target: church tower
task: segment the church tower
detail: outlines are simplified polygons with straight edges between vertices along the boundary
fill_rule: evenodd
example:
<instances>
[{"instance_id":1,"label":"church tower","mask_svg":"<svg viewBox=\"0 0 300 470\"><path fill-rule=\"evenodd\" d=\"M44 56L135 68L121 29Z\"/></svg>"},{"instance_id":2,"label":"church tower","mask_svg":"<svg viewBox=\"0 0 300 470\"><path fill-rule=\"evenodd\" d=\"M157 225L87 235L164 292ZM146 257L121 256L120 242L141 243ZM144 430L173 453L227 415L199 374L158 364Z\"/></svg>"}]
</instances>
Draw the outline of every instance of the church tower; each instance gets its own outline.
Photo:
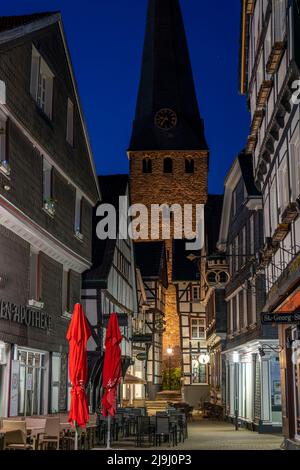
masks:
<instances>
[{"instance_id":1,"label":"church tower","mask_svg":"<svg viewBox=\"0 0 300 470\"><path fill-rule=\"evenodd\" d=\"M208 172L209 152L205 136L203 121L200 116L187 43L179 0L148 0L148 9L141 75L134 122L128 154L130 161L130 180L132 204L143 204L150 208L154 204L182 205L189 204L206 204L208 193ZM173 348L175 365L180 366L180 329L175 287L172 283L172 259L173 243L172 238L166 242L168 265L169 288L167 292L165 317L166 323L166 330L163 337L163 356L166 357L166 351L169 346Z\"/></svg>"}]
</instances>

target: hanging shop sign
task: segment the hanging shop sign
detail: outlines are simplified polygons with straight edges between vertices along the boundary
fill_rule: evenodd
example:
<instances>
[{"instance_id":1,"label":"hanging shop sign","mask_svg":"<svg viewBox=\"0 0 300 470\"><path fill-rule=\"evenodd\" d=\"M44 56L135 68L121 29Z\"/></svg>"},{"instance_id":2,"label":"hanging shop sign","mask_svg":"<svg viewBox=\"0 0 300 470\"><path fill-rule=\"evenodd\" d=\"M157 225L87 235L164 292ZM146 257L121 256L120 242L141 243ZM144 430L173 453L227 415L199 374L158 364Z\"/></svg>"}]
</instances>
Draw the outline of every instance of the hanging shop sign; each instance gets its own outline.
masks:
<instances>
[{"instance_id":1,"label":"hanging shop sign","mask_svg":"<svg viewBox=\"0 0 300 470\"><path fill-rule=\"evenodd\" d=\"M298 312L293 312L271 313L263 313L262 316L262 324L266 325L271 324L295 324L300 323L300 311Z\"/></svg>"},{"instance_id":2,"label":"hanging shop sign","mask_svg":"<svg viewBox=\"0 0 300 470\"><path fill-rule=\"evenodd\" d=\"M38 328L44 330L51 331L51 316L45 312L37 309L33 309L29 307L23 306L18 306L10 302L5 301L0 299L0 320L6 320L11 322L16 323L29 327Z\"/></svg>"},{"instance_id":3,"label":"hanging shop sign","mask_svg":"<svg viewBox=\"0 0 300 470\"><path fill-rule=\"evenodd\" d=\"M147 360L147 353L139 353L136 357L137 360L142 362Z\"/></svg>"}]
</instances>

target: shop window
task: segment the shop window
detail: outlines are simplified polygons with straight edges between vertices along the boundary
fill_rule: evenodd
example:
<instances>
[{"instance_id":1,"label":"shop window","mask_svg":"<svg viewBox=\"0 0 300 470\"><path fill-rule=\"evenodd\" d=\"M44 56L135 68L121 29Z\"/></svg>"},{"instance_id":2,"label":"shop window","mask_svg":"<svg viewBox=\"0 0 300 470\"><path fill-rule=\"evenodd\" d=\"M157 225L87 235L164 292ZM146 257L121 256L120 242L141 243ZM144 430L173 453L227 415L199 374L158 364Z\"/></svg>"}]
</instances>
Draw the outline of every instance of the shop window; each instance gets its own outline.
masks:
<instances>
[{"instance_id":1,"label":"shop window","mask_svg":"<svg viewBox=\"0 0 300 470\"><path fill-rule=\"evenodd\" d=\"M54 76L50 69L35 47L32 48L31 77L30 91L32 96L35 100L40 109L42 110L49 119L52 119L53 86Z\"/></svg>"},{"instance_id":2,"label":"shop window","mask_svg":"<svg viewBox=\"0 0 300 470\"><path fill-rule=\"evenodd\" d=\"M72 101L68 98L67 109L67 124L66 139L68 143L72 146L73 146L74 142L74 106Z\"/></svg>"},{"instance_id":3,"label":"shop window","mask_svg":"<svg viewBox=\"0 0 300 470\"><path fill-rule=\"evenodd\" d=\"M143 173L146 174L151 174L152 172L152 162L150 158L147 158L143 159Z\"/></svg>"},{"instance_id":4,"label":"shop window","mask_svg":"<svg viewBox=\"0 0 300 470\"><path fill-rule=\"evenodd\" d=\"M169 174L173 173L173 162L171 158L165 158L164 161L164 172L165 174Z\"/></svg>"},{"instance_id":5,"label":"shop window","mask_svg":"<svg viewBox=\"0 0 300 470\"><path fill-rule=\"evenodd\" d=\"M195 384L206 384L207 382L207 366L199 363L199 358L198 356L194 356L192 360L192 383Z\"/></svg>"}]
</instances>

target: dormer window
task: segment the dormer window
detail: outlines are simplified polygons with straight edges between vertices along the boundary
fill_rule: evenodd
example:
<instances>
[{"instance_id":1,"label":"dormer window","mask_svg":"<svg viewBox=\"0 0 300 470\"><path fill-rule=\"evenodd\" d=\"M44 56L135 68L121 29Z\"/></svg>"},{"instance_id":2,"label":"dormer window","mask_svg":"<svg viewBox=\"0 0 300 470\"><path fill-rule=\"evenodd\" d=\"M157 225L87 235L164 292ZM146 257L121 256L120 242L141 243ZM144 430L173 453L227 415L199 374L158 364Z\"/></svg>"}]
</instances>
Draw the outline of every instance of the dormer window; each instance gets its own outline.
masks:
<instances>
[{"instance_id":1,"label":"dormer window","mask_svg":"<svg viewBox=\"0 0 300 470\"><path fill-rule=\"evenodd\" d=\"M144 158L143 161L143 173L146 174L151 174L152 172L152 162L150 158Z\"/></svg>"},{"instance_id":2,"label":"dormer window","mask_svg":"<svg viewBox=\"0 0 300 470\"><path fill-rule=\"evenodd\" d=\"M164 161L164 172L165 174L169 174L173 173L173 162L171 158L165 158Z\"/></svg>"},{"instance_id":3,"label":"dormer window","mask_svg":"<svg viewBox=\"0 0 300 470\"><path fill-rule=\"evenodd\" d=\"M50 69L45 61L34 46L32 48L31 75L30 92L39 107L51 121L52 118L53 87L54 75Z\"/></svg>"},{"instance_id":4,"label":"dormer window","mask_svg":"<svg viewBox=\"0 0 300 470\"><path fill-rule=\"evenodd\" d=\"M195 160L191 159L187 158L189 159L185 159L185 172L188 174L193 174L195 170L195 166L194 161Z\"/></svg>"}]
</instances>

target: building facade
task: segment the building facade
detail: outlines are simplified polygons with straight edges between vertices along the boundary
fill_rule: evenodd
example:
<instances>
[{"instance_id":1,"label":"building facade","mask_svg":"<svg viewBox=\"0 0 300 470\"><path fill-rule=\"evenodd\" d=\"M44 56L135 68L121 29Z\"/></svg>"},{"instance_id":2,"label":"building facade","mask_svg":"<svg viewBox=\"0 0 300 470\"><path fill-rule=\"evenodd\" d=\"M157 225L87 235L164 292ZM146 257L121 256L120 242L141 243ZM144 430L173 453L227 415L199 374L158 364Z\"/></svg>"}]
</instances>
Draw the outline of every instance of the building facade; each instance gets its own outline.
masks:
<instances>
[{"instance_id":1,"label":"building facade","mask_svg":"<svg viewBox=\"0 0 300 470\"><path fill-rule=\"evenodd\" d=\"M200 251L192 253L186 250L186 240L175 240L173 247L173 282L176 287L177 299L177 310L179 314L180 324L180 340L181 358L183 377L182 395L184 400L195 408L199 409L201 405L209 396L209 365L203 360L207 355L207 342L206 333L207 327L205 305L203 301L204 297L203 293L204 289L203 280L200 276L199 269L200 264L199 261ZM193 257L196 257L192 263Z\"/></svg>"},{"instance_id":2,"label":"building facade","mask_svg":"<svg viewBox=\"0 0 300 470\"><path fill-rule=\"evenodd\" d=\"M183 209L184 204L191 204L193 208L193 215L190 219L195 223L196 215L196 204L205 204L207 199L208 149L204 132L204 125L199 112L181 11L178 0L149 0L145 40L140 83L135 116L128 153L130 164L130 181L132 200L133 204L144 204L150 210L152 205L179 205ZM180 343L180 323L177 309L176 290L172 280L172 271L174 227L175 214L171 224L171 234L166 242L169 286L166 295L166 307L165 312L166 328L163 337L163 346L164 368L168 367L167 350L169 346L174 350L173 360L180 368L181 364ZM162 239L161 229L164 225L164 212L162 208L159 233L153 233L154 227L149 219L144 221L143 239ZM188 237L192 231L192 226L189 233L184 234Z\"/></svg>"},{"instance_id":3,"label":"building facade","mask_svg":"<svg viewBox=\"0 0 300 470\"><path fill-rule=\"evenodd\" d=\"M98 184L95 175L92 156L85 127L60 15L48 13L16 17L0 17L0 77L2 88L0 111L0 350L0 416L44 414L68 409L67 343L65 338L74 304L80 300L81 274L91 266L91 223L92 209L99 198Z\"/></svg>"},{"instance_id":4,"label":"building facade","mask_svg":"<svg viewBox=\"0 0 300 470\"><path fill-rule=\"evenodd\" d=\"M84 273L82 284L82 303L92 330L92 336L88 343L89 365L89 377L95 377L90 386L90 404L94 410L100 403L102 363L105 344L106 330L111 313L117 313L121 332L123 338L121 343L122 365L123 379L132 362L132 349L133 321L138 313L138 305L137 288L133 241L128 237L123 236L119 222L120 214L119 198L123 197L125 211L128 213L130 201L128 179L128 175L99 176L99 184L102 196L101 205L104 209L99 212L99 207L94 208L93 227L93 244L92 267ZM107 224L104 216L107 209L115 219L116 234L107 234L107 239L98 238L98 224ZM120 394L119 401L130 399L130 391L125 386ZM99 367L99 376L95 371ZM126 216L124 222L128 223Z\"/></svg>"},{"instance_id":5,"label":"building facade","mask_svg":"<svg viewBox=\"0 0 300 470\"><path fill-rule=\"evenodd\" d=\"M299 104L296 82L299 78L299 34L300 28L299 1L276 0L272 1L244 1L243 6L243 40L241 66L241 90L247 94L252 118L251 134L248 141L247 152L253 153L255 183L262 193L264 216L264 247L261 259L261 269L265 270L267 298L264 311L269 313L292 312L299 308L299 264L300 224L298 200L300 191L299 178L300 135ZM279 326L283 429L286 445L292 447L298 446L300 437L299 352L299 329L296 324Z\"/></svg>"},{"instance_id":6,"label":"building facade","mask_svg":"<svg viewBox=\"0 0 300 470\"><path fill-rule=\"evenodd\" d=\"M265 277L257 268L257 260L263 244L263 221L262 198L254 183L252 157L243 153L236 158L226 179L224 201L218 246L220 251L226 253L228 259L230 279L225 291L225 301L227 305L227 331L226 346L223 352L226 368L225 414L230 419L238 418L246 427L261 432L277 432L281 430L282 421L281 408L280 370L278 352L278 336L276 327L262 325L261 314L265 304Z\"/></svg>"},{"instance_id":7,"label":"building facade","mask_svg":"<svg viewBox=\"0 0 300 470\"><path fill-rule=\"evenodd\" d=\"M142 280L139 287L143 286L146 303L144 308L145 310L145 327L144 334L151 337L148 343L146 351L147 355L146 360L146 379L147 384L146 393L146 398L153 401L156 397L157 393L161 391L163 384L163 369L162 364L163 360L162 339L163 334L166 327L165 310L166 306L166 293L168 286L167 261L165 243L161 241L155 242L137 243L135 247L136 265L140 272ZM137 335L134 339L137 345ZM139 291L139 296L143 293Z\"/></svg>"}]
</instances>

